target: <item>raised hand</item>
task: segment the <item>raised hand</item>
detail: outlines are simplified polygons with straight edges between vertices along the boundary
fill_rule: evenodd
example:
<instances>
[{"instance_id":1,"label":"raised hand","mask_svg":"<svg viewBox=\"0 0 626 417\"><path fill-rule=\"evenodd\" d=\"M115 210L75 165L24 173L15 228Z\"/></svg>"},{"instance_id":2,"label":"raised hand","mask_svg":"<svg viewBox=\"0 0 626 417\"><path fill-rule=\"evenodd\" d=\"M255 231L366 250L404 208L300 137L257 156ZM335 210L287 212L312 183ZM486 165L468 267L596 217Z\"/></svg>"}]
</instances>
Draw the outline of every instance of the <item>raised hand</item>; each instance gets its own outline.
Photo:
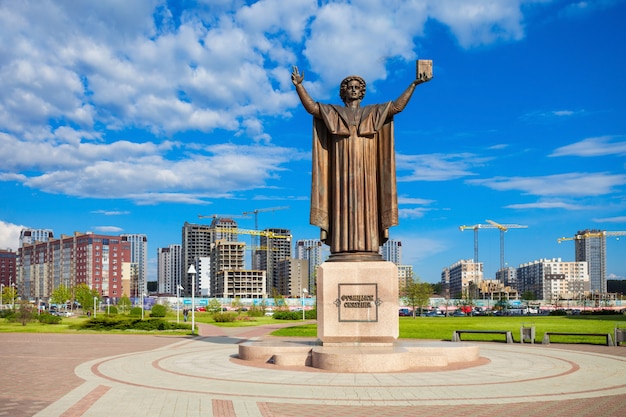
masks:
<instances>
[{"instance_id":1,"label":"raised hand","mask_svg":"<svg viewBox=\"0 0 626 417\"><path fill-rule=\"evenodd\" d=\"M302 82L304 78L304 72L301 74L299 73L297 65L292 67L293 68L291 77L292 79L292 83L296 86L302 83Z\"/></svg>"}]
</instances>

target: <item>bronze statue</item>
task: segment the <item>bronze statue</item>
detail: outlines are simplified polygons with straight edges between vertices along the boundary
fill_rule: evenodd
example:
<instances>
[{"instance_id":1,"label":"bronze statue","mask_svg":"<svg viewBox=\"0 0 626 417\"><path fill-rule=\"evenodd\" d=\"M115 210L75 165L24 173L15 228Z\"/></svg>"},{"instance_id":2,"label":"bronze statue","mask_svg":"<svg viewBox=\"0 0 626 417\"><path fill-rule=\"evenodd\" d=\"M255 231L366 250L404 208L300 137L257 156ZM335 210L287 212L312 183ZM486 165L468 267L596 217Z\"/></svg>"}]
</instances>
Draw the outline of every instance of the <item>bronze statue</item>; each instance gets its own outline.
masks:
<instances>
[{"instance_id":1,"label":"bronze statue","mask_svg":"<svg viewBox=\"0 0 626 417\"><path fill-rule=\"evenodd\" d=\"M360 76L350 76L341 81L340 96L345 106L318 103L311 98L302 84L305 74L300 74L297 67L293 67L292 80L304 108L313 116L313 156L310 223L321 228L321 240L330 246L331 255L328 261L362 261L382 259L378 253L380 245L388 240L388 228L398 224L398 216L394 146L393 116L403 110L408 103L416 86L431 79L433 73L428 71L420 72L423 63L432 61L418 61L418 72L416 78L396 100L381 104L360 106L366 91L366 82Z\"/></svg>"}]
</instances>

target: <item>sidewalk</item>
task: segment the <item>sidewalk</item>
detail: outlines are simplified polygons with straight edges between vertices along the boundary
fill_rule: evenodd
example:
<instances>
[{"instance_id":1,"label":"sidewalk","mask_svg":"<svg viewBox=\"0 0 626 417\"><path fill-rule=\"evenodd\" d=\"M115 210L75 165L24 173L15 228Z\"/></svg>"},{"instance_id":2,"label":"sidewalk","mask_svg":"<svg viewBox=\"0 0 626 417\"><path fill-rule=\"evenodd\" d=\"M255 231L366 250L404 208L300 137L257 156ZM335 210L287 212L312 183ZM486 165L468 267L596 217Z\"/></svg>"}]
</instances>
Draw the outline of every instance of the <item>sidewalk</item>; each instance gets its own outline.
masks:
<instances>
[{"instance_id":1,"label":"sidewalk","mask_svg":"<svg viewBox=\"0 0 626 417\"><path fill-rule=\"evenodd\" d=\"M548 416L626 416L626 348L589 345L511 345L496 343L481 343L481 354L489 363L472 368L435 372L372 374L343 374L313 370L257 368L243 364L235 358L238 342L263 335L277 327L225 328L201 324L198 338L116 335L76 335L0 334L0 371L4 377L0 381L0 416L238 416L290 416L392 416L396 417L422 415L459 416L541 415Z\"/></svg>"}]
</instances>

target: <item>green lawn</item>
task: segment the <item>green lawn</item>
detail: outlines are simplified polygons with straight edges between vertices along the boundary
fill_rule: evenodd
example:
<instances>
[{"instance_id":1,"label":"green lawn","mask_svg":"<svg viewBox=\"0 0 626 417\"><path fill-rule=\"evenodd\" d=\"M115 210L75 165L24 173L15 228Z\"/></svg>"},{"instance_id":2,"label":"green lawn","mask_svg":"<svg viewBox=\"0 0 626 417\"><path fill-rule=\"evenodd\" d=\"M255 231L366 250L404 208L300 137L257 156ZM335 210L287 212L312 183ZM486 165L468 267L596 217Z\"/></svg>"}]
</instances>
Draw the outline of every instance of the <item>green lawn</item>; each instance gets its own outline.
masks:
<instances>
[{"instance_id":1,"label":"green lawn","mask_svg":"<svg viewBox=\"0 0 626 417\"><path fill-rule=\"evenodd\" d=\"M453 330L498 330L511 331L515 340L519 341L521 324L535 326L536 335L535 342L540 343L545 332L596 333L613 333L615 327L626 328L626 315L599 316L525 316L503 317L420 317L416 318L400 317L400 338L417 339L451 340ZM64 318L60 324L51 325L31 322L24 326L19 323L11 323L0 318L0 332L76 333L86 333L87 331L72 330L71 325L88 319L84 315L69 318ZM196 312L195 319L196 323L208 323L226 327L245 327L276 323L286 323L287 321L274 319L267 316L244 319L245 314L241 314L242 320L228 323L215 323L210 313ZM280 329L271 334L275 336L308 337L317 337L317 324L304 324L300 321L292 321L293 326ZM556 343L591 343L602 344L606 342L603 338L591 337L551 336L551 342ZM464 340L496 341L504 341L504 335L486 335L474 334L462 336ZM158 333L175 335L190 334L183 331L160 332ZM175 322L177 314L169 312L166 318ZM130 334L129 330L117 333ZM182 313L179 319L183 322ZM188 324L192 320L189 316ZM149 332L138 332L142 334Z\"/></svg>"},{"instance_id":2,"label":"green lawn","mask_svg":"<svg viewBox=\"0 0 626 417\"><path fill-rule=\"evenodd\" d=\"M35 333L97 333L97 331L89 330L77 330L72 328L72 326L88 320L88 316L80 315L82 316L63 317L60 324L42 324L35 320L28 323L25 327L20 323L14 323L10 322L5 319L0 318L0 333L18 333L22 332ZM239 319L233 322L217 323L213 320L213 314L205 312L195 312L195 322L211 324L222 327L248 327L276 323L292 323L295 325L302 320L296 321L277 320L271 317L265 316L248 318L245 313L239 314ZM191 335L190 331L178 330L173 330L169 331L159 331L158 335ZM106 333L120 333L127 334L131 333L148 334L154 334L157 332L135 331L129 330L121 331L111 330ZM177 321L176 312L168 311L165 318L170 321ZM184 322L182 312L177 319L182 323ZM188 318L187 324L191 324L191 313ZM145 316L146 320L150 317L148 312ZM98 318L102 313L98 313Z\"/></svg>"},{"instance_id":3,"label":"green lawn","mask_svg":"<svg viewBox=\"0 0 626 417\"><path fill-rule=\"evenodd\" d=\"M511 331L515 341L519 341L520 331L522 324L535 327L535 341L540 343L546 331L578 333L608 333L612 335L615 327L626 327L626 315L617 315L613 316L526 316L504 317L424 317L420 318L400 317L399 338L420 339L451 340L453 330L498 330ZM317 327L312 325L282 328L271 334L275 336L295 336L316 337ZM604 344L606 339L594 337L569 337L551 336L552 343L593 343ZM486 335L475 334L471 335L463 335L464 340L504 341L504 335Z\"/></svg>"}]
</instances>

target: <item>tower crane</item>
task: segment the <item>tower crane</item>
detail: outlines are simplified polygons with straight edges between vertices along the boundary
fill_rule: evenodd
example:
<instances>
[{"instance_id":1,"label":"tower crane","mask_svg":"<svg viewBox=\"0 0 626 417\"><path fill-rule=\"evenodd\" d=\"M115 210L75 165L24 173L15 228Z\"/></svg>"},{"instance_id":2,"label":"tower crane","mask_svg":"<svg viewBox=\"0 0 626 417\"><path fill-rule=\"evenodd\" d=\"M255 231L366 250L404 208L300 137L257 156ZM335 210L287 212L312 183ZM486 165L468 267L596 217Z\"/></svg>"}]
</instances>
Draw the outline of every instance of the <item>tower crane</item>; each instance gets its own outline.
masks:
<instances>
[{"instance_id":1,"label":"tower crane","mask_svg":"<svg viewBox=\"0 0 626 417\"><path fill-rule=\"evenodd\" d=\"M278 206L280 207L275 207L256 209L250 211L246 211L242 213L245 216L254 214L254 229L259 231L258 218L258 214L264 212L272 212L280 210L288 209L288 206ZM258 246L258 236L253 235L252 238L252 242L251 242L253 246ZM253 257L253 264L252 266L254 270L258 268L256 257Z\"/></svg>"},{"instance_id":2,"label":"tower crane","mask_svg":"<svg viewBox=\"0 0 626 417\"><path fill-rule=\"evenodd\" d=\"M504 253L504 233L510 229L528 228L528 225L509 224L503 225L491 220L487 219L486 221L493 226L497 227L500 231L500 270L503 270L505 265L504 258L505 260Z\"/></svg>"},{"instance_id":3,"label":"tower crane","mask_svg":"<svg viewBox=\"0 0 626 417\"><path fill-rule=\"evenodd\" d=\"M272 212L280 210L288 209L290 207L286 206L279 206L281 207L276 207L257 209L250 211L246 211L242 213L245 217L249 215L254 214L255 220L255 227L253 227L257 230L259 229L258 224L258 213L265 212Z\"/></svg>"},{"instance_id":4,"label":"tower crane","mask_svg":"<svg viewBox=\"0 0 626 417\"><path fill-rule=\"evenodd\" d=\"M504 234L508 229L519 228L526 228L529 226L514 224L499 224L494 221L490 220L486 220L488 224L476 224L471 226L463 225L459 226L459 229L462 231L469 229L474 230L474 262L478 264L478 231L481 229L500 229L500 269L504 269Z\"/></svg>"},{"instance_id":5,"label":"tower crane","mask_svg":"<svg viewBox=\"0 0 626 417\"><path fill-rule=\"evenodd\" d=\"M484 228L494 228L496 227L489 224L476 224L471 226L463 225L459 226L460 231L464 231L465 230L470 229L474 230L474 263L478 263L478 233L479 229Z\"/></svg>"},{"instance_id":6,"label":"tower crane","mask_svg":"<svg viewBox=\"0 0 626 417\"><path fill-rule=\"evenodd\" d=\"M209 218L213 219L220 218L248 218L248 217L245 213L241 215L217 214L207 215L198 215L198 218L202 219L205 218Z\"/></svg>"},{"instance_id":7,"label":"tower crane","mask_svg":"<svg viewBox=\"0 0 626 417\"><path fill-rule=\"evenodd\" d=\"M619 236L626 236L626 231L586 231L582 233L579 233L572 237L562 237L557 239L558 243L562 243L563 241L576 240L580 240L595 237L595 238L608 237L615 237L619 240Z\"/></svg>"}]
</instances>

